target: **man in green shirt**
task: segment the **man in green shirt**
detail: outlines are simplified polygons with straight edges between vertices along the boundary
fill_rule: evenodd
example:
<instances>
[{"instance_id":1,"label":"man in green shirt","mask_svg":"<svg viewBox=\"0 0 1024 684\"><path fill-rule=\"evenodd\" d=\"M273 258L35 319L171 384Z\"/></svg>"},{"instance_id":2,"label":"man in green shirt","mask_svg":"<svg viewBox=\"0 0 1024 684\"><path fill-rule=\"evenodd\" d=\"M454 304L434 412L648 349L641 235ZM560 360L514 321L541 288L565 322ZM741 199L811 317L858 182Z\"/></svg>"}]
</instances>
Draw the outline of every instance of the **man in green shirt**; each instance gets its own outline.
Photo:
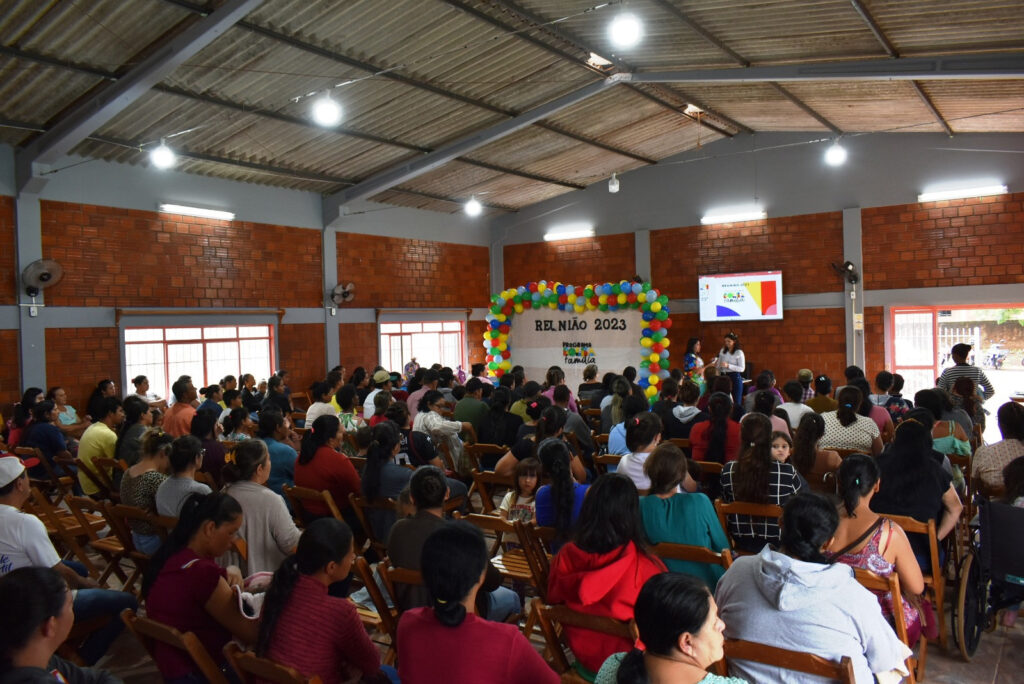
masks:
<instances>
[{"instance_id":1,"label":"man in green shirt","mask_svg":"<svg viewBox=\"0 0 1024 684\"><path fill-rule=\"evenodd\" d=\"M469 380L465 386L466 394L455 406L453 420L460 422L468 422L473 425L474 430L479 433L481 422L489 409L488 405L482 400L483 384L480 379L474 377Z\"/></svg>"}]
</instances>

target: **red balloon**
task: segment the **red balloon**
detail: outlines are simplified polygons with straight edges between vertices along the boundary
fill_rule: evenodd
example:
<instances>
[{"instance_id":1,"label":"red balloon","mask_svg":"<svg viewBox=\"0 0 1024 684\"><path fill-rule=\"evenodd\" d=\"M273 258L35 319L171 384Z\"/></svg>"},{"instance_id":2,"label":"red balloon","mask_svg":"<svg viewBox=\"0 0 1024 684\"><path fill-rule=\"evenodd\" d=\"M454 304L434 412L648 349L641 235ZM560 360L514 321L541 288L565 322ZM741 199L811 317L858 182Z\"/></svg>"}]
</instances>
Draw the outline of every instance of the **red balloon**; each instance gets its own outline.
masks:
<instances>
[{"instance_id":1,"label":"red balloon","mask_svg":"<svg viewBox=\"0 0 1024 684\"><path fill-rule=\"evenodd\" d=\"M567 295L560 295L558 298L558 302L563 305L567 303L568 299Z\"/></svg>"},{"instance_id":2,"label":"red balloon","mask_svg":"<svg viewBox=\"0 0 1024 684\"><path fill-rule=\"evenodd\" d=\"M673 319L669 318L661 322L663 328L667 329L672 327L672 320Z\"/></svg>"},{"instance_id":3,"label":"red balloon","mask_svg":"<svg viewBox=\"0 0 1024 684\"><path fill-rule=\"evenodd\" d=\"M499 326L499 330L501 333L508 334L510 331L510 327L507 323L503 323L503 324Z\"/></svg>"},{"instance_id":4,"label":"red balloon","mask_svg":"<svg viewBox=\"0 0 1024 684\"><path fill-rule=\"evenodd\" d=\"M504 375L505 371L505 370L501 368L497 368L494 372L497 377L500 377Z\"/></svg>"},{"instance_id":5,"label":"red balloon","mask_svg":"<svg viewBox=\"0 0 1024 684\"><path fill-rule=\"evenodd\" d=\"M509 359L511 355L511 354L510 350L506 349L506 350L502 352L502 357L505 359Z\"/></svg>"},{"instance_id":6,"label":"red balloon","mask_svg":"<svg viewBox=\"0 0 1024 684\"><path fill-rule=\"evenodd\" d=\"M656 364L651 364L649 367L650 372L653 374L659 373L661 369L660 365L655 363Z\"/></svg>"},{"instance_id":7,"label":"red balloon","mask_svg":"<svg viewBox=\"0 0 1024 684\"><path fill-rule=\"evenodd\" d=\"M509 316L513 314L514 310L514 306L512 304L508 304L502 309L502 313L507 316Z\"/></svg>"},{"instance_id":8,"label":"red balloon","mask_svg":"<svg viewBox=\"0 0 1024 684\"><path fill-rule=\"evenodd\" d=\"M659 353L665 348L659 343L654 343L651 348L652 352Z\"/></svg>"},{"instance_id":9,"label":"red balloon","mask_svg":"<svg viewBox=\"0 0 1024 684\"><path fill-rule=\"evenodd\" d=\"M533 282L531 282L528 287L529 291L533 293L538 291L537 284Z\"/></svg>"},{"instance_id":10,"label":"red balloon","mask_svg":"<svg viewBox=\"0 0 1024 684\"><path fill-rule=\"evenodd\" d=\"M524 309L531 309L533 304L532 299L524 299L522 303Z\"/></svg>"},{"instance_id":11,"label":"red balloon","mask_svg":"<svg viewBox=\"0 0 1024 684\"><path fill-rule=\"evenodd\" d=\"M649 325L650 329L655 330L660 330L662 327L662 322L656 319L651 321L650 320Z\"/></svg>"},{"instance_id":12,"label":"red balloon","mask_svg":"<svg viewBox=\"0 0 1024 684\"><path fill-rule=\"evenodd\" d=\"M599 297L600 296L595 295L591 297L590 301L594 306L598 306L600 302Z\"/></svg>"},{"instance_id":13,"label":"red balloon","mask_svg":"<svg viewBox=\"0 0 1024 684\"><path fill-rule=\"evenodd\" d=\"M636 302L637 300L637 295L631 293L627 295L627 302L631 304Z\"/></svg>"}]
</instances>

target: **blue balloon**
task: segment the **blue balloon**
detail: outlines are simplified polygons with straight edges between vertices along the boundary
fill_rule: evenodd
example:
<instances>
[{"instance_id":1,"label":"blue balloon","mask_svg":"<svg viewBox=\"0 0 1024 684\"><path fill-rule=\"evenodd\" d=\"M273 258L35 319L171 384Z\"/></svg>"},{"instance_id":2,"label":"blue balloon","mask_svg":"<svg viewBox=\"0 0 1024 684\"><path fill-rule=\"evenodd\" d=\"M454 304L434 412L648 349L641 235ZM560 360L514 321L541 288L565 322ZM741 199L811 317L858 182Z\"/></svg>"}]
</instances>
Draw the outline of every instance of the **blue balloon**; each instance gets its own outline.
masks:
<instances>
[{"instance_id":1,"label":"blue balloon","mask_svg":"<svg viewBox=\"0 0 1024 684\"><path fill-rule=\"evenodd\" d=\"M556 291L558 295L564 295L565 293L565 286L563 285L559 285L556 287Z\"/></svg>"},{"instance_id":2,"label":"blue balloon","mask_svg":"<svg viewBox=\"0 0 1024 684\"><path fill-rule=\"evenodd\" d=\"M645 388L649 386L649 382L647 378L645 377L646 378L642 378L638 379L638 383L637 383L641 388Z\"/></svg>"},{"instance_id":3,"label":"blue balloon","mask_svg":"<svg viewBox=\"0 0 1024 684\"><path fill-rule=\"evenodd\" d=\"M524 286L519 286L517 289L518 294L522 295L526 293L528 289Z\"/></svg>"},{"instance_id":4,"label":"blue balloon","mask_svg":"<svg viewBox=\"0 0 1024 684\"><path fill-rule=\"evenodd\" d=\"M638 370L638 376L642 379L646 378L650 375L650 371L648 367L643 367Z\"/></svg>"},{"instance_id":5,"label":"blue balloon","mask_svg":"<svg viewBox=\"0 0 1024 684\"><path fill-rule=\"evenodd\" d=\"M650 337L653 335L653 331L649 328L644 328L642 331L642 336L645 337Z\"/></svg>"},{"instance_id":6,"label":"blue balloon","mask_svg":"<svg viewBox=\"0 0 1024 684\"><path fill-rule=\"evenodd\" d=\"M669 357L669 351L667 350L662 350L660 353L660 357L663 359L668 359Z\"/></svg>"},{"instance_id":7,"label":"blue balloon","mask_svg":"<svg viewBox=\"0 0 1024 684\"><path fill-rule=\"evenodd\" d=\"M644 312L642 315L643 320L646 321L650 321L654 319L656 315L650 312Z\"/></svg>"},{"instance_id":8,"label":"blue balloon","mask_svg":"<svg viewBox=\"0 0 1024 684\"><path fill-rule=\"evenodd\" d=\"M537 292L533 292L535 293L532 293L532 300L535 301L539 301L541 298L541 293Z\"/></svg>"},{"instance_id":9,"label":"blue balloon","mask_svg":"<svg viewBox=\"0 0 1024 684\"><path fill-rule=\"evenodd\" d=\"M634 283L632 286L632 290L633 294L638 295L642 292L642 285L639 283Z\"/></svg>"},{"instance_id":10,"label":"blue balloon","mask_svg":"<svg viewBox=\"0 0 1024 684\"><path fill-rule=\"evenodd\" d=\"M502 323L496 319L490 321L490 327L493 329L498 329Z\"/></svg>"},{"instance_id":11,"label":"blue balloon","mask_svg":"<svg viewBox=\"0 0 1024 684\"><path fill-rule=\"evenodd\" d=\"M670 371L666 370L661 370L658 374L659 377L664 380L668 379L670 376Z\"/></svg>"}]
</instances>

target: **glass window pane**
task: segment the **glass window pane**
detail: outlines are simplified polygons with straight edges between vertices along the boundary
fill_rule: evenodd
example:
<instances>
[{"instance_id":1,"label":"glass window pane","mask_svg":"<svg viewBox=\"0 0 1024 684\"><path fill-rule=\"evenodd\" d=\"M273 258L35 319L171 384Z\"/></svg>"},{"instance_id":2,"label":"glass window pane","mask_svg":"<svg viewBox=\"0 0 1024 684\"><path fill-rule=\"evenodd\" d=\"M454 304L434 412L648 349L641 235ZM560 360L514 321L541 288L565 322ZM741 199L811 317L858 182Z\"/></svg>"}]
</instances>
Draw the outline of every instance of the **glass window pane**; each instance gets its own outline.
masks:
<instances>
[{"instance_id":1,"label":"glass window pane","mask_svg":"<svg viewBox=\"0 0 1024 684\"><path fill-rule=\"evenodd\" d=\"M163 329L159 328L133 328L125 329L125 342L136 342L159 341L163 341Z\"/></svg>"},{"instance_id":2,"label":"glass window pane","mask_svg":"<svg viewBox=\"0 0 1024 684\"><path fill-rule=\"evenodd\" d=\"M224 327L210 327L204 328L204 337L207 339L219 339L236 338L236 328L232 326L226 326Z\"/></svg>"},{"instance_id":3,"label":"glass window pane","mask_svg":"<svg viewBox=\"0 0 1024 684\"><path fill-rule=\"evenodd\" d=\"M383 323L379 325L380 329L380 333L383 334L397 333L401 332L402 324L389 324Z\"/></svg>"},{"instance_id":4,"label":"glass window pane","mask_svg":"<svg viewBox=\"0 0 1024 684\"><path fill-rule=\"evenodd\" d=\"M261 340L242 340L238 342L240 360L240 374L248 373L253 375L257 383L270 377L271 359L271 351L269 339Z\"/></svg>"},{"instance_id":5,"label":"glass window pane","mask_svg":"<svg viewBox=\"0 0 1024 684\"><path fill-rule=\"evenodd\" d=\"M443 333L441 336L441 361L442 365L453 368L462 363L461 341L462 337L459 333Z\"/></svg>"},{"instance_id":6,"label":"glass window pane","mask_svg":"<svg viewBox=\"0 0 1024 684\"><path fill-rule=\"evenodd\" d=\"M240 338L253 337L269 337L270 333L270 329L269 326L240 326L238 329L238 335Z\"/></svg>"},{"instance_id":7,"label":"glass window pane","mask_svg":"<svg viewBox=\"0 0 1024 684\"><path fill-rule=\"evenodd\" d=\"M203 343L191 343L189 344L173 344L167 345L168 377L172 383L183 375L191 376L193 383L197 388L208 383L203 365Z\"/></svg>"},{"instance_id":8,"label":"glass window pane","mask_svg":"<svg viewBox=\"0 0 1024 684\"><path fill-rule=\"evenodd\" d=\"M402 323L402 331L408 333L421 332L422 328L422 323Z\"/></svg>"},{"instance_id":9,"label":"glass window pane","mask_svg":"<svg viewBox=\"0 0 1024 684\"><path fill-rule=\"evenodd\" d=\"M165 331L167 341L176 340L197 340L202 338L202 328L167 328Z\"/></svg>"},{"instance_id":10,"label":"glass window pane","mask_svg":"<svg viewBox=\"0 0 1024 684\"><path fill-rule=\"evenodd\" d=\"M423 324L423 332L440 332L443 328L443 324L440 322L429 322Z\"/></svg>"},{"instance_id":11,"label":"glass window pane","mask_svg":"<svg viewBox=\"0 0 1024 684\"><path fill-rule=\"evenodd\" d=\"M930 366L934 364L934 346L932 313L927 311L918 313L896 313L894 317L894 358L895 366Z\"/></svg>"},{"instance_id":12,"label":"glass window pane","mask_svg":"<svg viewBox=\"0 0 1024 684\"><path fill-rule=\"evenodd\" d=\"M206 365L208 384L218 383L225 375L239 375L239 342L233 340L229 342L206 343Z\"/></svg>"},{"instance_id":13,"label":"glass window pane","mask_svg":"<svg viewBox=\"0 0 1024 684\"><path fill-rule=\"evenodd\" d=\"M443 323L443 330L447 332L461 332L462 328L462 323L457 321L447 321Z\"/></svg>"},{"instance_id":14,"label":"glass window pane","mask_svg":"<svg viewBox=\"0 0 1024 684\"><path fill-rule=\"evenodd\" d=\"M150 392L166 398L170 386L165 377L164 358L164 346L162 342L153 344L130 344L125 346L126 369L128 378L134 378L140 375L146 376L150 383Z\"/></svg>"}]
</instances>

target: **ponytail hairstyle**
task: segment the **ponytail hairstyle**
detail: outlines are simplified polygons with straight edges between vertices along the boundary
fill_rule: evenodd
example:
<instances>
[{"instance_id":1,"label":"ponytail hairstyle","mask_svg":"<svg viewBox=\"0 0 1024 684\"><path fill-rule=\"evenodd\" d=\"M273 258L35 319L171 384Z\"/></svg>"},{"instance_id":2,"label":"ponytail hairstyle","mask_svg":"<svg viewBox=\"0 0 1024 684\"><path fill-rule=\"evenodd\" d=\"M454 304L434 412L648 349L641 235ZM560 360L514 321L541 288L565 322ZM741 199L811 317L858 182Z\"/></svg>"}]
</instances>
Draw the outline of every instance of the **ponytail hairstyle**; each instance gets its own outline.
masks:
<instances>
[{"instance_id":1,"label":"ponytail hairstyle","mask_svg":"<svg viewBox=\"0 0 1024 684\"><path fill-rule=\"evenodd\" d=\"M769 502L768 493L770 474L772 469L771 446L772 425L768 417L758 413L753 413L745 417L741 424L741 441L744 446L733 471L733 490L735 500L762 504Z\"/></svg>"},{"instance_id":2,"label":"ponytail hairstyle","mask_svg":"<svg viewBox=\"0 0 1024 684\"><path fill-rule=\"evenodd\" d=\"M754 411L766 416L771 416L775 405L776 397L770 390L761 389L755 392L753 401Z\"/></svg>"},{"instance_id":3,"label":"ponytail hairstyle","mask_svg":"<svg viewBox=\"0 0 1024 684\"><path fill-rule=\"evenodd\" d=\"M855 453L844 459L838 471L838 492L848 517L855 517L854 512L860 500L872 491L880 476L879 468L874 458L868 455Z\"/></svg>"},{"instance_id":4,"label":"ponytail hairstyle","mask_svg":"<svg viewBox=\"0 0 1024 684\"><path fill-rule=\"evenodd\" d=\"M825 431L824 419L818 413L808 412L801 418L796 431L790 462L805 479L815 467L818 450L817 445Z\"/></svg>"},{"instance_id":5,"label":"ponytail hairstyle","mask_svg":"<svg viewBox=\"0 0 1024 684\"><path fill-rule=\"evenodd\" d=\"M515 506L519 499L523 494L520 490L519 478L526 476L534 476L540 479L542 469L540 461L534 457L527 457L517 463L515 471L515 483L512 489L512 494L510 506ZM535 497L538 486L535 486L532 496Z\"/></svg>"},{"instance_id":6,"label":"ponytail hairstyle","mask_svg":"<svg viewBox=\"0 0 1024 684\"><path fill-rule=\"evenodd\" d=\"M197 465L197 461L202 458L202 444L199 439L192 435L184 435L175 439L172 443L169 457L172 473L176 475L185 472L194 465Z\"/></svg>"},{"instance_id":7,"label":"ponytail hairstyle","mask_svg":"<svg viewBox=\"0 0 1024 684\"><path fill-rule=\"evenodd\" d=\"M802 561L826 564L830 561L821 550L822 546L833 537L838 526L839 518L835 505L823 495L811 492L801 492L788 500L783 510L781 537L781 547L787 555Z\"/></svg>"},{"instance_id":8,"label":"ponytail hairstyle","mask_svg":"<svg viewBox=\"0 0 1024 684\"><path fill-rule=\"evenodd\" d=\"M566 411L556 406L549 406L544 408L536 425L536 430L535 441L538 445L546 439L556 437L560 431L564 429L567 419L567 415Z\"/></svg>"},{"instance_id":9,"label":"ponytail hairstyle","mask_svg":"<svg viewBox=\"0 0 1024 684\"><path fill-rule=\"evenodd\" d=\"M563 541L568 538L572 525L572 516L575 500L575 488L570 468L571 454L568 445L561 440L547 439L538 445L537 455L546 476L550 479L551 497L555 513L556 540Z\"/></svg>"},{"instance_id":10,"label":"ponytail hairstyle","mask_svg":"<svg viewBox=\"0 0 1024 684\"><path fill-rule=\"evenodd\" d=\"M257 436L263 439L272 438L275 432L285 423L283 414L276 408L267 407L259 412L258 423Z\"/></svg>"},{"instance_id":11,"label":"ponytail hairstyle","mask_svg":"<svg viewBox=\"0 0 1024 684\"><path fill-rule=\"evenodd\" d=\"M579 518L572 540L583 552L598 554L610 553L633 542L637 550L646 553L649 546L639 510L639 494L633 481L624 475L616 473L607 473L602 475L591 485L580 511Z\"/></svg>"},{"instance_id":12,"label":"ponytail hairstyle","mask_svg":"<svg viewBox=\"0 0 1024 684\"><path fill-rule=\"evenodd\" d=\"M313 383L310 387L310 393L315 402L329 403L330 401L332 387L327 382L321 381Z\"/></svg>"},{"instance_id":13,"label":"ponytail hairstyle","mask_svg":"<svg viewBox=\"0 0 1024 684\"><path fill-rule=\"evenodd\" d=\"M193 493L182 504L177 524L150 561L144 572L142 591L143 598L147 597L167 560L187 546L206 522L213 522L216 527L232 523L242 515L242 508L236 499L224 492L213 492L208 494Z\"/></svg>"},{"instance_id":14,"label":"ponytail hairstyle","mask_svg":"<svg viewBox=\"0 0 1024 684\"><path fill-rule=\"evenodd\" d=\"M288 604L295 586L302 575L311 576L324 569L332 562L340 564L352 549L353 533L346 523L331 517L313 520L301 534L295 553L286 558L274 573L272 581L264 599L256 651L260 657L265 657L273 640L276 624Z\"/></svg>"},{"instance_id":15,"label":"ponytail hairstyle","mask_svg":"<svg viewBox=\"0 0 1024 684\"><path fill-rule=\"evenodd\" d=\"M222 470L222 479L227 483L251 480L261 465L268 462L269 454L265 443L260 440L246 440L239 443L234 451L234 461L225 463Z\"/></svg>"},{"instance_id":16,"label":"ponytail hairstyle","mask_svg":"<svg viewBox=\"0 0 1024 684\"><path fill-rule=\"evenodd\" d=\"M442 626L454 628L462 624L466 616L464 601L474 586L480 583L488 558L486 545L482 532L475 526L463 521L453 521L439 528L429 535L422 549L420 563L423 580L432 598L432 605L436 619Z\"/></svg>"},{"instance_id":17,"label":"ponytail hairstyle","mask_svg":"<svg viewBox=\"0 0 1024 684\"><path fill-rule=\"evenodd\" d=\"M997 412L997 422L1001 435L1004 440L1016 439L1024 445L1024 404L1009 401L1000 406Z\"/></svg>"},{"instance_id":18,"label":"ponytail hairstyle","mask_svg":"<svg viewBox=\"0 0 1024 684\"><path fill-rule=\"evenodd\" d=\"M384 413L385 419L395 424L396 428L400 430L406 429L409 424L410 413L407 403L403 401L395 401L387 407Z\"/></svg>"},{"instance_id":19,"label":"ponytail hairstyle","mask_svg":"<svg viewBox=\"0 0 1024 684\"><path fill-rule=\"evenodd\" d=\"M626 445L630 452L635 452L653 442L657 436L661 434L663 427L662 421L657 414L649 412L642 412L628 419L625 426L625 433Z\"/></svg>"},{"instance_id":20,"label":"ponytail hairstyle","mask_svg":"<svg viewBox=\"0 0 1024 684\"><path fill-rule=\"evenodd\" d=\"M312 461L318 449L336 436L340 428L340 421L334 414L326 414L315 419L311 430L307 431L302 440L298 463L305 465Z\"/></svg>"},{"instance_id":21,"label":"ponytail hairstyle","mask_svg":"<svg viewBox=\"0 0 1024 684\"><path fill-rule=\"evenodd\" d=\"M130 428L141 421L144 415L148 413L150 408L147 402L135 395L131 395L125 399L122 405L125 415L125 419L119 429L114 454L120 454L120 448L126 434Z\"/></svg>"},{"instance_id":22,"label":"ponytail hairstyle","mask_svg":"<svg viewBox=\"0 0 1024 684\"><path fill-rule=\"evenodd\" d=\"M632 392L632 387L629 381L623 376L618 376L612 381L611 390L612 394L611 407L611 422L613 426L624 421L624 417L623 404L625 400Z\"/></svg>"},{"instance_id":23,"label":"ponytail hairstyle","mask_svg":"<svg viewBox=\"0 0 1024 684\"><path fill-rule=\"evenodd\" d=\"M174 441L174 437L164 432L158 428L149 428L141 435L140 440L141 454L143 458L148 457L158 457L162 455L169 455Z\"/></svg>"},{"instance_id":24,"label":"ponytail hairstyle","mask_svg":"<svg viewBox=\"0 0 1024 684\"><path fill-rule=\"evenodd\" d=\"M15 654L25 648L41 626L51 618L59 617L65 609L68 586L60 574L52 568L36 567L23 567L14 570L0 578L0 604L5 608L0 613L0 672L8 672L13 669L13 658Z\"/></svg>"},{"instance_id":25,"label":"ponytail hairstyle","mask_svg":"<svg viewBox=\"0 0 1024 684\"><path fill-rule=\"evenodd\" d=\"M383 416L387 408L394 402L394 398L391 392L381 391L374 395L374 416Z\"/></svg>"},{"instance_id":26,"label":"ponytail hairstyle","mask_svg":"<svg viewBox=\"0 0 1024 684\"><path fill-rule=\"evenodd\" d=\"M527 416L535 423L539 421L545 408L551 407L551 402L547 397L541 396L537 396L527 400L526 407Z\"/></svg>"},{"instance_id":27,"label":"ponytail hairstyle","mask_svg":"<svg viewBox=\"0 0 1024 684\"><path fill-rule=\"evenodd\" d=\"M400 442L401 436L396 425L388 419L379 423L371 429L372 440L369 445L366 454L366 464L361 477L361 488L363 496L372 500L378 498L380 494L383 465L393 462L393 453L395 448Z\"/></svg>"},{"instance_id":28,"label":"ponytail hairstyle","mask_svg":"<svg viewBox=\"0 0 1024 684\"><path fill-rule=\"evenodd\" d=\"M678 650L678 643L683 634L689 633L695 636L709 620L718 617L711 612L711 595L707 587L701 580L685 574L668 572L655 575L647 580L635 601L634 616L641 640L649 653L671 659ZM649 682L644 661L644 652L634 648L621 661L616 680L617 684L645 684Z\"/></svg>"},{"instance_id":29,"label":"ponytail hairstyle","mask_svg":"<svg viewBox=\"0 0 1024 684\"><path fill-rule=\"evenodd\" d=\"M560 368L556 366L551 366L546 373L545 383L548 388L554 387L564 383L565 377L564 371Z\"/></svg>"},{"instance_id":30,"label":"ponytail hairstyle","mask_svg":"<svg viewBox=\"0 0 1024 684\"><path fill-rule=\"evenodd\" d=\"M225 436L233 434L239 430L251 413L245 407L238 407L231 410L222 422Z\"/></svg>"},{"instance_id":31,"label":"ponytail hairstyle","mask_svg":"<svg viewBox=\"0 0 1024 684\"><path fill-rule=\"evenodd\" d=\"M870 386L868 380L862 376L851 379L847 385L855 387L861 392L861 401L857 411L859 415L870 417L871 410L874 405L870 398Z\"/></svg>"},{"instance_id":32,"label":"ponytail hairstyle","mask_svg":"<svg viewBox=\"0 0 1024 684\"><path fill-rule=\"evenodd\" d=\"M959 378L953 383L952 390L953 395L960 397L962 403L962 407L973 420L978 412L979 404L976 392L976 384L973 379L964 376Z\"/></svg>"},{"instance_id":33,"label":"ponytail hairstyle","mask_svg":"<svg viewBox=\"0 0 1024 684\"><path fill-rule=\"evenodd\" d=\"M838 403L837 412L837 417L839 422L843 427L847 427L856 422L857 413L862 401L862 393L858 388L852 385L848 384L838 393L837 398Z\"/></svg>"},{"instance_id":34,"label":"ponytail hairstyle","mask_svg":"<svg viewBox=\"0 0 1024 684\"><path fill-rule=\"evenodd\" d=\"M438 390L427 390L420 399L417 408L417 412L426 412L430 411L430 405L435 403L440 400L444 399L444 395Z\"/></svg>"},{"instance_id":35,"label":"ponytail hairstyle","mask_svg":"<svg viewBox=\"0 0 1024 684\"><path fill-rule=\"evenodd\" d=\"M725 463L725 449L728 426L733 407L732 397L726 393L716 391L710 395L707 409L709 414L709 420L711 425L709 445L707 451L706 460ZM729 382L731 388L731 379L722 377Z\"/></svg>"}]
</instances>

